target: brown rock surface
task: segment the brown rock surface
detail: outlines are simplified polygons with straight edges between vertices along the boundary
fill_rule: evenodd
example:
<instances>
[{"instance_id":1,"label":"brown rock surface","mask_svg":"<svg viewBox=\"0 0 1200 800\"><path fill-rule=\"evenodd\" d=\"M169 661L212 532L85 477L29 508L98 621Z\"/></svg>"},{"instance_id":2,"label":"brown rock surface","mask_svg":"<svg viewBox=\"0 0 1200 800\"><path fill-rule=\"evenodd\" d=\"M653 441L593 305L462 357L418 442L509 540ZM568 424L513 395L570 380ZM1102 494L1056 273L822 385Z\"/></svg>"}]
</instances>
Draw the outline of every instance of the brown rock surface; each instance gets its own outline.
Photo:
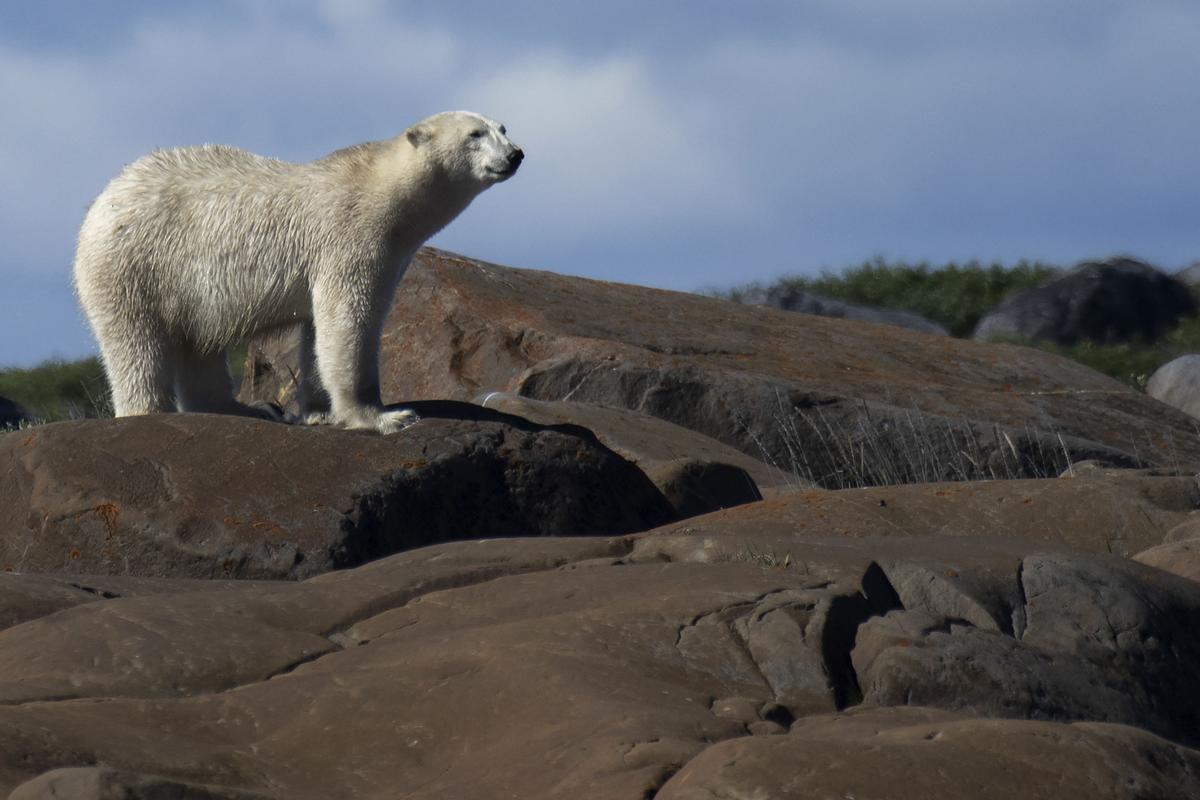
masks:
<instances>
[{"instance_id":1,"label":"brown rock surface","mask_svg":"<svg viewBox=\"0 0 1200 800\"><path fill-rule=\"evenodd\" d=\"M197 581L1 576L11 597L50 597L63 608L0 631L0 790L25 799L64 785L101 796L154 797L156 791L205 798L447 797L616 798L733 796L789 796L787 787L857 786L849 770L927 793L963 796L980 784L1035 798L1049 786L1045 764L1064 759L1099 782L1090 796L1187 796L1200 701L1190 676L1200 648L1193 621L1200 612L1200 586L1114 556L1084 554L1065 536L1031 540L1018 532L810 537L758 529L758 502L690 521L725 526L700 535L683 523L627 537L517 539L457 542L416 550L298 582L228 582L196 592ZM1159 505L1137 516L1184 514L1188 490L1176 478L1102 476L1105 495L1155 496ZM1129 728L1065 723L1092 718L1143 726L1180 743ZM1065 524L1070 507L1049 502L1045 525ZM1010 498L1022 498L1032 487L1009 481ZM1068 490L1083 479L1041 481ZM900 708L912 699L944 710ZM931 742L946 744L945 750L913 751Z\"/></svg>"},{"instance_id":2,"label":"brown rock surface","mask_svg":"<svg viewBox=\"0 0 1200 800\"><path fill-rule=\"evenodd\" d=\"M690 762L655 795L656 800L710 800L714 798L759 798L775 800L835 798L906 800L1005 800L1018 797L1030 800L1182 800L1200 795L1200 754L1131 727L1085 723L1062 725L1030 721L980 720L918 708L891 708L815 717L796 725L788 736L741 738L713 745Z\"/></svg>"},{"instance_id":3,"label":"brown rock surface","mask_svg":"<svg viewBox=\"0 0 1200 800\"><path fill-rule=\"evenodd\" d=\"M584 403L533 400L509 393L492 392L476 399L482 406L516 415L540 424L570 424L582 426L593 432L601 443L637 465L663 493L679 518L686 518L759 500L765 495L771 496L814 487L811 483L759 461L704 435L639 412Z\"/></svg>"},{"instance_id":4,"label":"brown rock surface","mask_svg":"<svg viewBox=\"0 0 1200 800\"><path fill-rule=\"evenodd\" d=\"M0 546L0 568L25 572L105 573L155 576L289 578L303 577L437 541L494 536L602 534L643 530L674 516L664 497L638 469L602 446L584 428L534 425L521 419L458 402L422 409L427 418L393 437L277 424L242 418L179 414L97 421L64 422L0 436Z\"/></svg>"},{"instance_id":5,"label":"brown rock surface","mask_svg":"<svg viewBox=\"0 0 1200 800\"><path fill-rule=\"evenodd\" d=\"M760 547L774 547L781 557L794 542L839 537L878 537L892 539L931 535L970 539L980 537L1015 537L1044 546L1127 556L1162 543L1166 533L1200 507L1200 486L1193 476L1161 476L1127 472L1062 479L976 482L878 487L856 490L799 492L665 526L638 545L649 548L659 536L672 547L688 547L688 554L672 553L673 558L702 559L704 550L737 549L741 540L753 541ZM689 534L681 539L673 535L680 532Z\"/></svg>"},{"instance_id":6,"label":"brown rock surface","mask_svg":"<svg viewBox=\"0 0 1200 800\"><path fill-rule=\"evenodd\" d=\"M975 477L1058 474L1071 460L1094 457L1113 463L1200 464L1200 447L1189 417L1074 362L1036 350L936 337L886 326L801 315L698 296L497 266L426 248L419 253L402 284L386 328L381 362L385 398L394 401L427 398L469 399L487 391L507 391L542 400L570 400L638 410L700 432L747 453L814 476L824 485ZM286 343L251 349L243 398L290 401L294 350ZM857 463L871 468L866 475L852 474Z\"/></svg>"}]
</instances>

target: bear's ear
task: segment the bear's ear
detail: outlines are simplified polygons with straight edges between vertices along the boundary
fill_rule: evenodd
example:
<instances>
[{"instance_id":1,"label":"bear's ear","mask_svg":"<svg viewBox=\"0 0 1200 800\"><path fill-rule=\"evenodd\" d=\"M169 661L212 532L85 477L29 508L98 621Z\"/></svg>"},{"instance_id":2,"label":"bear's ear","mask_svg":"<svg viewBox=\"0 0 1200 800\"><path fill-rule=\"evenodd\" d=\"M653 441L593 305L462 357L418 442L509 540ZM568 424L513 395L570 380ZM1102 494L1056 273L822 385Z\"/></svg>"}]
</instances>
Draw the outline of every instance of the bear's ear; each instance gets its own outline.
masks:
<instances>
[{"instance_id":1,"label":"bear's ear","mask_svg":"<svg viewBox=\"0 0 1200 800\"><path fill-rule=\"evenodd\" d=\"M429 126L419 123L412 126L406 130L405 135L407 139L414 147L418 147L430 141L433 137L433 131Z\"/></svg>"}]
</instances>

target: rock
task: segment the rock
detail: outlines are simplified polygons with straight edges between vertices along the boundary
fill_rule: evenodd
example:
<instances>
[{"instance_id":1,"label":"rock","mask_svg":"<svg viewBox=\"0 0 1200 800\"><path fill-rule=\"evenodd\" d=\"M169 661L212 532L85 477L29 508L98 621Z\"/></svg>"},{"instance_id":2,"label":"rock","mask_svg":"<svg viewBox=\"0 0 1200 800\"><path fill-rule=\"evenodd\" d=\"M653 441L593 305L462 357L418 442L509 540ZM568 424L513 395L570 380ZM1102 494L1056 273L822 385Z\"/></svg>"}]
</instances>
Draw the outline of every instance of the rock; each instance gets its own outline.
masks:
<instances>
[{"instance_id":1,"label":"rock","mask_svg":"<svg viewBox=\"0 0 1200 800\"><path fill-rule=\"evenodd\" d=\"M981 779L1008 796L1046 796L1072 797L1056 778L1064 770L1090 775L1086 796L1186 796L1196 778L1196 693L1190 678L1200 634L1193 633L1200 587L1122 559L1082 555L1058 538L1057 551L1016 535L794 537L787 563L705 557L707 538L677 525L622 537L522 538L444 543L295 582L228 581L207 591L188 591L197 580L110 578L86 601L0 631L0 796L105 796L158 796L303 799L343 796L478 797L689 797L688 792L770 797L823 796L832 785L870 797L879 779L914 796L978 796ZM750 513L766 500L699 519L747 515L747 526L725 543L754 542L760 553L775 545L774 533L756 530ZM26 596L61 591L63 576L16 575ZM1123 725L1062 722L1082 714L1130 721L1179 738L1181 745ZM1138 494L1168 505L1172 492L1137 475ZM801 743L754 762L752 742ZM1072 488L1089 479L1042 482ZM991 713L1036 719L985 719ZM926 666L905 671L904 657Z\"/></svg>"},{"instance_id":2,"label":"rock","mask_svg":"<svg viewBox=\"0 0 1200 800\"><path fill-rule=\"evenodd\" d=\"M1197 314L1197 302L1187 284L1147 264L1130 258L1114 258L1106 261L1085 262L1033 288L1015 292L980 320L973 337L979 340L1014 339L1024 341L1046 341L1068 346L1087 340L1104 343L1128 342L1137 339L1153 342L1175 327L1180 318Z\"/></svg>"},{"instance_id":3,"label":"rock","mask_svg":"<svg viewBox=\"0 0 1200 800\"><path fill-rule=\"evenodd\" d=\"M568 426L543 426L467 404L422 404L423 422L391 437L212 415L167 415L58 423L0 437L0 471L10 477L0 485L0 566L7 570L189 577L301 578L434 542L465 538L541 535L616 534L645 529L674 518L670 505L636 467L600 445L588 431Z\"/></svg>"},{"instance_id":4,"label":"rock","mask_svg":"<svg viewBox=\"0 0 1200 800\"><path fill-rule=\"evenodd\" d=\"M625 409L610 408L589 403L538 401L510 393L492 392L475 399L480 405L516 415L539 424L575 424L591 430L602 444L639 466L671 500L679 516L690 516L761 499L760 490L768 494L813 488L811 484L708 437L649 415Z\"/></svg>"},{"instance_id":5,"label":"rock","mask_svg":"<svg viewBox=\"0 0 1200 800\"><path fill-rule=\"evenodd\" d=\"M879 324L891 325L940 336L949 336L948 331L942 326L918 314L898 309L870 307L852 304L844 301L801 290L794 287L776 285L767 290L761 298L751 298L757 304L788 311Z\"/></svg>"},{"instance_id":6,"label":"rock","mask_svg":"<svg viewBox=\"0 0 1200 800\"><path fill-rule=\"evenodd\" d=\"M1009 538L1046 548L1128 556L1162 543L1166 532L1189 519L1200 506L1200 489L1195 478L1118 473L1061 480L992 481L868 488L857 490L800 492L663 526L639 539L638 549L671 548L662 552L674 560L711 560L743 552L748 544L781 558L799 543L871 537L895 540L899 548L907 538L932 535L948 538L947 547L984 538Z\"/></svg>"},{"instance_id":7,"label":"rock","mask_svg":"<svg viewBox=\"0 0 1200 800\"><path fill-rule=\"evenodd\" d=\"M1175 278L1190 286L1200 286L1200 261L1196 261L1175 273Z\"/></svg>"},{"instance_id":8,"label":"rock","mask_svg":"<svg viewBox=\"0 0 1200 800\"><path fill-rule=\"evenodd\" d=\"M972 342L728 302L705 297L492 265L428 248L419 252L403 281L385 329L381 365L384 395L392 401L442 397L468 399L493 390L543 400L569 400L643 412L708 436L751 456L829 487L951 479L1057 475L1071 462L1093 457L1122 467L1145 463L1172 467L1200 463L1200 447L1189 417L1074 362L1036 350ZM295 343L255 343L248 359L242 399L292 402Z\"/></svg>"},{"instance_id":9,"label":"rock","mask_svg":"<svg viewBox=\"0 0 1200 800\"><path fill-rule=\"evenodd\" d=\"M1200 538L1200 512L1193 512L1169 529L1164 538L1164 542L1168 543L1173 542L1179 542L1191 539Z\"/></svg>"},{"instance_id":10,"label":"rock","mask_svg":"<svg viewBox=\"0 0 1200 800\"><path fill-rule=\"evenodd\" d=\"M1067 725L1043 722L977 719L918 708L890 708L814 717L794 727L789 735L733 739L710 747L691 760L653 796L658 800L708 800L712 798L888 798L892 800L961 799L1016 797L1063 800L1131 800L1150 797L1177 800L1200 796L1200 753L1131 727L1086 723Z\"/></svg>"},{"instance_id":11,"label":"rock","mask_svg":"<svg viewBox=\"0 0 1200 800\"><path fill-rule=\"evenodd\" d=\"M1025 556L1015 574L1024 601L1015 609L1013 630L1001 631L993 625L977 626L942 609L906 600L905 610L870 619L860 628L851 657L866 704L886 706L913 704L960 710L988 716L1045 719L1060 721L1097 720L1135 725L1192 745L1200 742L1200 693L1193 685L1191 664L1200 656L1200 638L1193 623L1200 611L1200 586L1122 560L1060 554Z\"/></svg>"},{"instance_id":12,"label":"rock","mask_svg":"<svg viewBox=\"0 0 1200 800\"><path fill-rule=\"evenodd\" d=\"M1146 392L1149 396L1174 407L1196 418L1200 418L1200 354L1189 354L1177 358L1158 368L1149 378L1146 385Z\"/></svg>"},{"instance_id":13,"label":"rock","mask_svg":"<svg viewBox=\"0 0 1200 800\"><path fill-rule=\"evenodd\" d=\"M23 407L13 401L0 396L0 433L7 429L13 429L17 428L24 422L32 420L29 414Z\"/></svg>"},{"instance_id":14,"label":"rock","mask_svg":"<svg viewBox=\"0 0 1200 800\"><path fill-rule=\"evenodd\" d=\"M73 800L165 800L169 798L181 800L270 800L266 795L244 792L217 786L206 786L99 767L77 767L53 770L20 786L9 795L10 800L45 800L49 798L69 798Z\"/></svg>"},{"instance_id":15,"label":"rock","mask_svg":"<svg viewBox=\"0 0 1200 800\"><path fill-rule=\"evenodd\" d=\"M1186 579L1200 583L1200 539L1190 539L1181 541L1169 542L1145 550L1132 556L1133 560L1162 570Z\"/></svg>"},{"instance_id":16,"label":"rock","mask_svg":"<svg viewBox=\"0 0 1200 800\"><path fill-rule=\"evenodd\" d=\"M816 575L736 564L709 565L627 561L620 539L543 539L453 543L392 556L352 570L271 586L248 583L217 592L110 599L76 607L0 633L0 678L11 703L0 705L0 792L55 770L101 764L109 770L280 798L407 794L413 797L640 797L711 742L755 732L778 732L791 713L832 706L836 677L825 652L843 657L855 613L871 613L874 578L852 569ZM769 727L713 713L712 697L746 697L740 706L761 709ZM776 685L793 708L780 711L772 686ZM738 644L739 627L750 633L750 644Z\"/></svg>"},{"instance_id":17,"label":"rock","mask_svg":"<svg viewBox=\"0 0 1200 800\"><path fill-rule=\"evenodd\" d=\"M716 463L694 459L679 459L675 461L647 465L642 468L646 474L665 496L679 518L687 518L763 499L757 487L746 471L730 464Z\"/></svg>"}]
</instances>

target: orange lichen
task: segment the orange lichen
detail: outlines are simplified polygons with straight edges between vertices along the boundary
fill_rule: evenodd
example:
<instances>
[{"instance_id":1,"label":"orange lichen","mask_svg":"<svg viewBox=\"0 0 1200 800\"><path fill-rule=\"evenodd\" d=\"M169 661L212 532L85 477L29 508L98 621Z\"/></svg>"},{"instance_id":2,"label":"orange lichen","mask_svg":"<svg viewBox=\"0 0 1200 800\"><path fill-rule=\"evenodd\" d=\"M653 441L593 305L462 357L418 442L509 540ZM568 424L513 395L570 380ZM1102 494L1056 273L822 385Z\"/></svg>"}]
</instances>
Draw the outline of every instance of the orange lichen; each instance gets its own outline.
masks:
<instances>
[{"instance_id":1,"label":"orange lichen","mask_svg":"<svg viewBox=\"0 0 1200 800\"><path fill-rule=\"evenodd\" d=\"M109 502L105 502L95 507L94 513L104 521L107 531L107 537L111 538L117 534L118 530L118 522L120 514L120 509L116 504Z\"/></svg>"}]
</instances>

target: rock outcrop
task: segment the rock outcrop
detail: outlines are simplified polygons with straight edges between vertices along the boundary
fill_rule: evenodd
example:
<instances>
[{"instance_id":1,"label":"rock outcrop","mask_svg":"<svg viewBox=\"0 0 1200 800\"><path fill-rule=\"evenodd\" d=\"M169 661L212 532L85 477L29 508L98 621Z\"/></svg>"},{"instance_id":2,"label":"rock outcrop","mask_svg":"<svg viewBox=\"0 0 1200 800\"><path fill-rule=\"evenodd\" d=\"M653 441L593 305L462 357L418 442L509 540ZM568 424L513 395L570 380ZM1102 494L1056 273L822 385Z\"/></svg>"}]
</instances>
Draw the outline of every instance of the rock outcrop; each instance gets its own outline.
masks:
<instances>
[{"instance_id":1,"label":"rock outcrop","mask_svg":"<svg viewBox=\"0 0 1200 800\"><path fill-rule=\"evenodd\" d=\"M0 431L18 427L24 422L30 421L30 415L24 408L15 402L4 397L0 397Z\"/></svg>"},{"instance_id":2,"label":"rock outcrop","mask_svg":"<svg viewBox=\"0 0 1200 800\"><path fill-rule=\"evenodd\" d=\"M1103 343L1117 343L1135 340L1154 341L1175 327L1180 318L1197 314L1197 301L1186 283L1147 264L1130 258L1116 258L1105 261L1085 262L1033 288L1016 292L1004 300L999 307L982 318L976 328L974 338L984 340L1046 341L1067 346L1086 340Z\"/></svg>"},{"instance_id":3,"label":"rock outcrop","mask_svg":"<svg viewBox=\"0 0 1200 800\"><path fill-rule=\"evenodd\" d=\"M793 312L811 314L855 321L898 326L930 334L945 336L950 335L944 327L918 314L904 310L857 305L793 287L776 285L759 294L752 295L742 301Z\"/></svg>"},{"instance_id":4,"label":"rock outcrop","mask_svg":"<svg viewBox=\"0 0 1200 800\"><path fill-rule=\"evenodd\" d=\"M0 434L0 798L311 800L340 797L674 800L834 797L1189 800L1200 795L1200 482L1200 448L1191 418L1076 365L1036 352L488 265L426 250L393 309L384 360L388 394L421 414L421 422L392 436L191 414L60 423ZM255 356L248 391L287 401L287 348ZM753 453L813 464L826 486L868 483L871 475L903 484L828 490L755 459ZM1063 477L913 483L948 472L958 478L1051 474ZM825 437L798 433L806 420Z\"/></svg>"},{"instance_id":5,"label":"rock outcrop","mask_svg":"<svg viewBox=\"0 0 1200 800\"><path fill-rule=\"evenodd\" d=\"M1200 419L1200 354L1188 354L1177 358L1158 368L1149 378L1146 385L1146 391L1148 395L1188 414L1194 418Z\"/></svg>"},{"instance_id":6,"label":"rock outcrop","mask_svg":"<svg viewBox=\"0 0 1200 800\"><path fill-rule=\"evenodd\" d=\"M62 422L0 436L0 472L8 477L0 486L0 567L10 571L120 574L165 577L301 578L439 541L506 536L613 534L645 529L675 518L670 504L641 471L600 444L591 433L579 427L532 424L524 419L462 403L420 405L426 418L400 436L389 437L210 415L161 415L97 421Z\"/></svg>"},{"instance_id":7,"label":"rock outcrop","mask_svg":"<svg viewBox=\"0 0 1200 800\"><path fill-rule=\"evenodd\" d=\"M401 285L384 333L382 375L385 398L394 402L431 398L470 399L491 391L508 392L538 400L582 402L641 412L692 430L826 487L957 479L1057 475L1072 461L1094 458L1122 466L1200 464L1200 449L1189 416L1168 412L1142 394L1071 361L1031 349L986 344L727 302L705 297L497 266L426 248L419 253ZM250 348L242 399L292 402L295 343L266 342Z\"/></svg>"},{"instance_id":8,"label":"rock outcrop","mask_svg":"<svg viewBox=\"0 0 1200 800\"><path fill-rule=\"evenodd\" d=\"M788 559L764 557L779 541L758 535L751 504L715 516L748 519L717 553L711 539L678 526L624 537L516 539L447 543L293 583L73 579L79 588L57 613L36 613L0 633L0 788L13 796L152 797L151 789L204 798L315 798L389 794L416 797L707 797L727 793L787 797L838 787L864 792L895 783L899 797L975 796L967 789L984 785L1022 796L1187 798L1200 786L1200 754L1195 750L1200 694L1192 682L1200 585L1122 559L1002 534L948 538L912 531L901 547L873 537L844 536L791 543ZM67 590L61 577L21 576L9 596L37 598ZM1065 771L1093 776L1078 786L1061 781Z\"/></svg>"}]
</instances>

